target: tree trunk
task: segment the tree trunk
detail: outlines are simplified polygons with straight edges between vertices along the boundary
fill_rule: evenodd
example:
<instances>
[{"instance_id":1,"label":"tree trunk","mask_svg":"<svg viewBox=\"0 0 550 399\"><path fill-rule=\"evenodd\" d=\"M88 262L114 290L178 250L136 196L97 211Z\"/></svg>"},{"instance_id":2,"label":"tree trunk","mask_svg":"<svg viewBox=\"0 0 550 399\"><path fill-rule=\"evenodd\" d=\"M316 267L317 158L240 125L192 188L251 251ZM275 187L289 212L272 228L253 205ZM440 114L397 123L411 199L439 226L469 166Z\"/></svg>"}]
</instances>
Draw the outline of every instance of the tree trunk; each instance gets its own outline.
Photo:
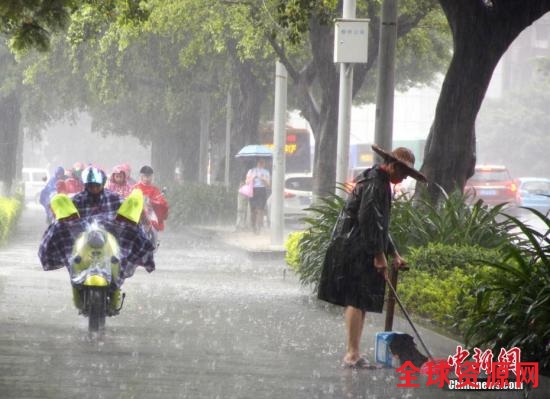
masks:
<instances>
[{"instance_id":1,"label":"tree trunk","mask_svg":"<svg viewBox=\"0 0 550 399\"><path fill-rule=\"evenodd\" d=\"M259 136L259 124L261 113L261 108L266 96L266 92L265 88L258 79L253 70L253 65L248 62L236 64L237 73L239 81L238 94L235 101L233 101L233 119L231 141L230 145L231 149L230 153L232 157L245 145L250 144L258 144ZM237 158L233 158L231 163L230 180L233 184L238 184L246 172L247 166L245 162ZM273 71L275 67L273 64Z\"/></svg>"},{"instance_id":2,"label":"tree trunk","mask_svg":"<svg viewBox=\"0 0 550 399\"><path fill-rule=\"evenodd\" d=\"M312 62L300 71L295 69L280 47L274 46L294 83L299 89L301 96L301 114L310 124L315 140L315 150L313 190L316 196L323 196L334 191L336 172L337 123L338 115L339 69L333 61L333 45L334 41L333 26L323 24L316 16L312 16L309 22L309 37L312 55ZM374 2L364 1L362 5L367 7L367 14L371 21L369 27L368 62L364 64L355 64L354 69L353 95L355 95L361 87L368 73L376 64L379 42L379 25L378 8ZM399 16L397 36L401 37L405 35L418 24L429 11L430 7L420 7L416 13ZM340 0L340 10L343 5ZM319 89L322 94L319 98Z\"/></svg>"},{"instance_id":3,"label":"tree trunk","mask_svg":"<svg viewBox=\"0 0 550 399\"><path fill-rule=\"evenodd\" d=\"M440 0L452 30L454 45L454 53L440 93L435 116L426 145L424 162L421 169L426 175L431 183L428 188L431 199L436 200L442 195L437 185L441 186L447 193L458 189L462 191L467 180L473 173L476 161L475 120L495 68L502 55L520 32L550 9L550 1L542 0L525 2L517 0L484 2L475 1Z\"/></svg>"},{"instance_id":4,"label":"tree trunk","mask_svg":"<svg viewBox=\"0 0 550 399\"><path fill-rule=\"evenodd\" d=\"M13 182L16 175L16 165L21 116L19 100L16 93L12 92L8 96L0 98L0 183L1 195L11 195Z\"/></svg>"},{"instance_id":5,"label":"tree trunk","mask_svg":"<svg viewBox=\"0 0 550 399\"><path fill-rule=\"evenodd\" d=\"M335 170L337 150L337 139L338 101L337 97L328 97L323 103L321 114L324 116L319 118L319 122L312 129L315 133L315 146L314 169L315 173L314 178L313 190L315 194L322 197L335 192L335 188L336 170Z\"/></svg>"},{"instance_id":6,"label":"tree trunk","mask_svg":"<svg viewBox=\"0 0 550 399\"><path fill-rule=\"evenodd\" d=\"M175 179L175 166L177 162L178 152L178 144L181 140L177 132L173 132L169 130L163 130L166 134L157 134L152 136L151 155L151 160L154 171L155 179L155 183L157 186L166 185L171 185Z\"/></svg>"},{"instance_id":7,"label":"tree trunk","mask_svg":"<svg viewBox=\"0 0 550 399\"><path fill-rule=\"evenodd\" d=\"M333 42L332 26L322 25L318 20L313 20L310 25L310 35L316 39L311 41L311 45L313 58L312 63L314 72L320 87L320 104L315 103L313 92L313 86L310 75L311 69L300 74L298 83L303 95L302 113L311 126L315 141L314 171L313 190L316 196L325 196L335 191L337 141L338 101L339 81L338 68L333 62L333 48L325 44Z\"/></svg>"}]
</instances>

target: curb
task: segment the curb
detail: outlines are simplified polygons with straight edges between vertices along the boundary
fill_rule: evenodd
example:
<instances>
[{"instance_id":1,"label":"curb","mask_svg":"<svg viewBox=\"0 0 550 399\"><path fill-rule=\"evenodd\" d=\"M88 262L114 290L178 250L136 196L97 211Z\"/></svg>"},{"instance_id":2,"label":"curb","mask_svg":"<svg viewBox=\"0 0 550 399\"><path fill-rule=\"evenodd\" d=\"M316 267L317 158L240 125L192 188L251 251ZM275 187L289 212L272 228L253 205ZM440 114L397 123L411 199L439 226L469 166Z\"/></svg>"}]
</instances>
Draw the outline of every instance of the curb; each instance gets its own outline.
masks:
<instances>
[{"instance_id":1,"label":"curb","mask_svg":"<svg viewBox=\"0 0 550 399\"><path fill-rule=\"evenodd\" d=\"M247 254L250 259L255 260L284 260L286 253L285 249L246 249L239 246L238 247L244 250ZM228 245L233 245L232 243Z\"/></svg>"},{"instance_id":2,"label":"curb","mask_svg":"<svg viewBox=\"0 0 550 399\"><path fill-rule=\"evenodd\" d=\"M232 232L227 232L219 229L200 226L193 226L192 230L195 234L204 238L205 237L213 238L227 245L245 252L251 260L284 260L286 253L286 251L282 245L276 245L268 244L253 246L255 245L249 245L241 239L235 239L231 236Z\"/></svg>"}]
</instances>

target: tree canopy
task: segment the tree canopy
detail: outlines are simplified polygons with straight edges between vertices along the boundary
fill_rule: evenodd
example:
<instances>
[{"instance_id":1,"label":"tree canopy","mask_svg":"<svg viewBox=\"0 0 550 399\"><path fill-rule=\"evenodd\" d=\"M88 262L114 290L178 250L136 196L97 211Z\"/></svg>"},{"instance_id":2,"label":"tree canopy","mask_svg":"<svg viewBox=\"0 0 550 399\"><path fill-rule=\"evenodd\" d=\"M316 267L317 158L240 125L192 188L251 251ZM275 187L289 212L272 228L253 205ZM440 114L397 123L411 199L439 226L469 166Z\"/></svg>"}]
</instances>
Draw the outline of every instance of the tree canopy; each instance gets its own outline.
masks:
<instances>
[{"instance_id":1,"label":"tree canopy","mask_svg":"<svg viewBox=\"0 0 550 399\"><path fill-rule=\"evenodd\" d=\"M330 0L300 1L267 0L263 1L182 0L38 1L31 2L11 1L1 3L2 32L10 38L12 49L46 48L52 44L52 51L38 62L28 62L25 78L28 89L34 91L33 101L23 101L23 110L40 106L43 112L33 112L35 123L60 116L71 107L90 111L95 117L94 127L106 133L130 134L155 144L152 151L166 151L160 144L166 138L180 152L162 160L171 168L183 158L196 158L196 152L188 148L197 135L197 124L208 128L210 138L220 154L224 102L228 90L235 96L232 151L257 139L259 121L270 119L270 101L275 60L279 59L289 71L292 103L310 123L315 139L314 189L317 194L333 192L336 160L336 133L338 94L338 70L332 59L333 22L341 13L342 1ZM546 11L549 0L530 1L453 2L445 0L399 1L396 88L403 89L429 83L446 66L450 56L450 41L442 10L449 23L453 36L454 50L426 150L426 159L423 169L430 179L449 189L461 186L471 171L475 152L473 123L493 69L505 48L522 29ZM376 79L375 68L378 50L381 2L377 0L357 1L357 18L369 18L369 62L354 67L354 94L357 102L371 101ZM47 88L53 90L52 77L58 90L56 101L41 100L37 93ZM52 32L65 28L67 32L56 39Z\"/></svg>"},{"instance_id":2,"label":"tree canopy","mask_svg":"<svg viewBox=\"0 0 550 399\"><path fill-rule=\"evenodd\" d=\"M436 110L435 118L427 140L424 163L421 169L432 183L428 187L431 198L436 201L441 195L441 187L446 191L462 190L468 178L473 175L476 159L476 144L475 121L494 70L502 55L521 31L550 10L550 0L535 0L527 2L516 0L469 1L439 0L449 22L453 36L453 56L445 76Z\"/></svg>"},{"instance_id":3,"label":"tree canopy","mask_svg":"<svg viewBox=\"0 0 550 399\"><path fill-rule=\"evenodd\" d=\"M0 32L6 37L10 38L10 46L17 51L21 51L33 48L44 51L49 48L52 33L65 29L70 19L71 11L81 2L73 0L3 0L0 4Z\"/></svg>"},{"instance_id":4,"label":"tree canopy","mask_svg":"<svg viewBox=\"0 0 550 399\"><path fill-rule=\"evenodd\" d=\"M332 22L336 16L341 15L342 1L297 1L278 1L277 14L284 30L278 34L282 37L282 45L273 39L270 40L280 59L285 65L294 84L299 90L300 104L298 108L311 125L315 139L314 193L323 195L334 191L336 156L339 78L337 66L333 62L333 47L325 45L334 41ZM399 1L399 13L397 26L398 48L397 61L398 70L396 74L398 87L403 88L430 83L436 74L444 68L450 54L446 27L441 22L443 17L435 0ZM379 44L380 16L380 2L372 0L357 1L357 17L370 19L369 32L368 63L354 66L354 77L353 90L355 96L362 87L374 89L376 79L376 66ZM302 64L297 65L283 52L285 40L293 43L302 42L307 45L310 56ZM367 91L360 97L364 100L372 99L373 95Z\"/></svg>"}]
</instances>

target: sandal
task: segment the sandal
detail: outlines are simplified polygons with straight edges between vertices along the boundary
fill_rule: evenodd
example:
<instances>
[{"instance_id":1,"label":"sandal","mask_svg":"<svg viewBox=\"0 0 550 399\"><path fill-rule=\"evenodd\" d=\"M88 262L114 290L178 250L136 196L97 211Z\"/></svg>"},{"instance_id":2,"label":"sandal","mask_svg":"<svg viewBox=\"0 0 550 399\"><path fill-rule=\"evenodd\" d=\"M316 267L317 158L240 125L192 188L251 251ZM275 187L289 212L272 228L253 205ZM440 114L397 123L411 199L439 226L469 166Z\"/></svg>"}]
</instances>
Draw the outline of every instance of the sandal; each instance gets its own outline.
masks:
<instances>
[{"instance_id":1,"label":"sandal","mask_svg":"<svg viewBox=\"0 0 550 399\"><path fill-rule=\"evenodd\" d=\"M354 362L350 362L344 361L343 366L344 368L355 369L368 369L373 368L368 362L365 358L361 357L356 361Z\"/></svg>"}]
</instances>

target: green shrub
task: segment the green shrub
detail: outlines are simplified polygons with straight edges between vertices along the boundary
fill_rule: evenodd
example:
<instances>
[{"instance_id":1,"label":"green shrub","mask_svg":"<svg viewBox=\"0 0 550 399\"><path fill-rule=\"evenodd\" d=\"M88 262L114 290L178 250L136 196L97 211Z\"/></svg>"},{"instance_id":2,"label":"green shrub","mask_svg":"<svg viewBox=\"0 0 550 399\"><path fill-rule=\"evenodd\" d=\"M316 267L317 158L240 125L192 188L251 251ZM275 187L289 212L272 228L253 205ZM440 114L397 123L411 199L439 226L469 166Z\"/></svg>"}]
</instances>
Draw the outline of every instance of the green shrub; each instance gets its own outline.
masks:
<instances>
[{"instance_id":1,"label":"green shrub","mask_svg":"<svg viewBox=\"0 0 550 399\"><path fill-rule=\"evenodd\" d=\"M0 197L0 243L4 243L7 238L15 225L21 210L21 201L15 198Z\"/></svg>"},{"instance_id":2,"label":"green shrub","mask_svg":"<svg viewBox=\"0 0 550 399\"><path fill-rule=\"evenodd\" d=\"M501 256L499 249L489 249L474 245L445 244L436 242L430 242L424 246L410 249L406 259L411 266L417 269L428 271L432 270L437 273L440 270L450 270L454 268L470 269L472 265L477 265L482 264L486 261L491 261Z\"/></svg>"},{"instance_id":3,"label":"green shrub","mask_svg":"<svg viewBox=\"0 0 550 399\"><path fill-rule=\"evenodd\" d=\"M485 262L499 257L499 251L495 249L487 249L475 246L448 245L439 243L431 243L424 247L411 249L407 257L411 270L401 273L397 289L400 296L407 310L412 313L425 319L454 335L458 335L461 330L464 314L456 310L461 306L465 308L473 306L475 289L474 283L480 274L488 273L487 267L482 266Z\"/></svg>"},{"instance_id":4,"label":"green shrub","mask_svg":"<svg viewBox=\"0 0 550 399\"><path fill-rule=\"evenodd\" d=\"M487 263L494 271L489 275L482 276L477 283L475 302L471 307L460 309L460 311L467 314L465 321L465 337L467 344L473 347L488 347L497 353L502 348L520 347L522 354L522 361L537 361L541 370L550 371L550 247L547 235L550 230L550 220L538 211L531 210L544 224L543 232L539 232L515 218L508 216L521 232L523 239L510 242L504 249L504 257Z\"/></svg>"},{"instance_id":5,"label":"green shrub","mask_svg":"<svg viewBox=\"0 0 550 399\"><path fill-rule=\"evenodd\" d=\"M460 192L447 197L438 205L433 205L424 200L412 200L400 199L393 202L390 231L400 253L406 256L411 248L426 246L429 242L478 248L498 248L506 243L515 224L499 215L501 207L489 208L479 202L470 207L464 202L465 198ZM296 270L303 284L312 284L315 290L320 277L325 253L329 242L333 226L345 202L342 198L334 195L320 200L318 204L310 208L311 216L305 219L307 227L298 245L300 264ZM431 261L427 259L435 254L432 249L430 255L424 258L424 262L455 263L443 253L438 253L438 258ZM464 254L462 249L458 248L454 252L460 257ZM481 254L469 254L474 258ZM453 257L453 246L449 249Z\"/></svg>"},{"instance_id":6,"label":"green shrub","mask_svg":"<svg viewBox=\"0 0 550 399\"><path fill-rule=\"evenodd\" d=\"M433 272L418 270L402 273L398 286L398 292L403 303L407 311L428 320L434 324L446 328L450 328L454 323L450 316L456 307L456 301L461 285L466 281L467 277L461 269L455 268L442 275L434 275Z\"/></svg>"},{"instance_id":7,"label":"green shrub","mask_svg":"<svg viewBox=\"0 0 550 399\"><path fill-rule=\"evenodd\" d=\"M424 246L428 243L436 243L478 246L485 248L497 248L507 242L515 225L509 220L501 215L504 204L490 208L482 202L478 201L472 205L468 205L468 198L458 190L448 195L444 194L444 199L435 205L424 199L401 199L393 202L390 230L396 244L402 254L406 254L409 248L414 248Z\"/></svg>"},{"instance_id":8,"label":"green shrub","mask_svg":"<svg viewBox=\"0 0 550 399\"><path fill-rule=\"evenodd\" d=\"M184 185L178 186L168 192L167 197L170 206L170 210L168 224L175 227L183 225L198 224L211 224L234 223L236 219L238 189L234 187L227 188L219 185L210 185L195 183L185 183Z\"/></svg>"},{"instance_id":9,"label":"green shrub","mask_svg":"<svg viewBox=\"0 0 550 399\"><path fill-rule=\"evenodd\" d=\"M300 255L299 244L304 234L304 231L297 231L289 234L288 238L285 242L285 260L287 264L290 268L296 272L300 266Z\"/></svg>"}]
</instances>

